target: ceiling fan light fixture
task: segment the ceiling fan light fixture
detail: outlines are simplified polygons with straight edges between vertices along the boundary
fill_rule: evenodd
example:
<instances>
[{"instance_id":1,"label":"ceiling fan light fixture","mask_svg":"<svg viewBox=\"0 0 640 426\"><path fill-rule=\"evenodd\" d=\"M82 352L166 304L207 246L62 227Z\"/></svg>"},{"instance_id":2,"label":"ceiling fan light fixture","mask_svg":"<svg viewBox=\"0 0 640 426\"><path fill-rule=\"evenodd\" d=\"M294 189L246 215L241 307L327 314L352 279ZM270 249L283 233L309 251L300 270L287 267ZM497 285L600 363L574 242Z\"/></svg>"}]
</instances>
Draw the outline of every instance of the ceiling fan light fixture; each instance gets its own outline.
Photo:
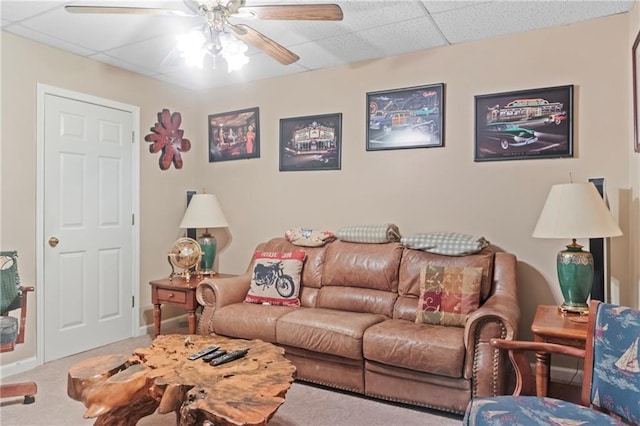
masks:
<instances>
[{"instance_id":1,"label":"ceiling fan light fixture","mask_svg":"<svg viewBox=\"0 0 640 426\"><path fill-rule=\"evenodd\" d=\"M228 33L224 33L219 37L222 45L222 50L221 54L228 64L228 71L230 72L241 69L246 64L249 62L249 58L245 54L249 47L243 42L232 35Z\"/></svg>"},{"instance_id":2,"label":"ceiling fan light fixture","mask_svg":"<svg viewBox=\"0 0 640 426\"><path fill-rule=\"evenodd\" d=\"M227 63L229 72L241 69L243 65L248 63L249 59L245 54L249 47L241 40L222 29L218 29L209 25L205 25L201 28L195 28L188 34L176 36L177 42L177 48L188 66L193 66L203 70L204 58L207 54L215 58L221 55Z\"/></svg>"},{"instance_id":3,"label":"ceiling fan light fixture","mask_svg":"<svg viewBox=\"0 0 640 426\"><path fill-rule=\"evenodd\" d=\"M204 57L207 52L205 48L205 44L206 40L202 32L195 29L187 34L176 36L177 42L177 48L180 52L180 56L185 59L186 64L193 67L194 66L199 69L203 68Z\"/></svg>"}]
</instances>

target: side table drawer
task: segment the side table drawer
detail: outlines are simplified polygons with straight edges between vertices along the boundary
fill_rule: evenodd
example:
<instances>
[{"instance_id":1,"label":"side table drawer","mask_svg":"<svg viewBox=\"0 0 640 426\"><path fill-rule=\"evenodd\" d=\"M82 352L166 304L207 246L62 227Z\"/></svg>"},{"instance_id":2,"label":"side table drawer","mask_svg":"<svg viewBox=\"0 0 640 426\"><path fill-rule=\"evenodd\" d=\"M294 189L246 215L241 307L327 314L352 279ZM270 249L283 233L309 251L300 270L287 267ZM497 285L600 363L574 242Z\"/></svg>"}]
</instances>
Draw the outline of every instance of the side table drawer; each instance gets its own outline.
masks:
<instances>
[{"instance_id":1,"label":"side table drawer","mask_svg":"<svg viewBox=\"0 0 640 426\"><path fill-rule=\"evenodd\" d=\"M546 342L551 343L567 346L570 346L583 349L585 348L585 340L565 338L555 338L551 336L550 336L545 339Z\"/></svg>"},{"instance_id":2,"label":"side table drawer","mask_svg":"<svg viewBox=\"0 0 640 426\"><path fill-rule=\"evenodd\" d=\"M162 289L157 289L158 302L165 302L185 304L187 300L186 293L185 291L172 290Z\"/></svg>"}]
</instances>

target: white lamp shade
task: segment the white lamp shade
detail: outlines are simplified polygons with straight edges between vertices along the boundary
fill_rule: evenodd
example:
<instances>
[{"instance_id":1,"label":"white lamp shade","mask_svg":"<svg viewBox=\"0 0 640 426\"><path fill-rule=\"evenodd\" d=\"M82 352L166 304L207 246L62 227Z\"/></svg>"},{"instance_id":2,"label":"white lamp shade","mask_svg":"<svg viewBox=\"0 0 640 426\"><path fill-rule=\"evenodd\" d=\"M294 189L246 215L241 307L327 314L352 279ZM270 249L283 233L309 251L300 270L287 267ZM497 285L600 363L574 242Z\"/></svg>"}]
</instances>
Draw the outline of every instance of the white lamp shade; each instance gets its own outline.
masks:
<instances>
[{"instance_id":1,"label":"white lamp shade","mask_svg":"<svg viewBox=\"0 0 640 426\"><path fill-rule=\"evenodd\" d=\"M229 226L216 195L212 194L193 194L179 228L224 228Z\"/></svg>"},{"instance_id":2,"label":"white lamp shade","mask_svg":"<svg viewBox=\"0 0 640 426\"><path fill-rule=\"evenodd\" d=\"M573 239L582 238L599 238L621 236L622 232L616 222L596 188L592 183L571 183L567 184L560 184L552 186L533 233L533 238L569 238Z\"/></svg>"}]
</instances>

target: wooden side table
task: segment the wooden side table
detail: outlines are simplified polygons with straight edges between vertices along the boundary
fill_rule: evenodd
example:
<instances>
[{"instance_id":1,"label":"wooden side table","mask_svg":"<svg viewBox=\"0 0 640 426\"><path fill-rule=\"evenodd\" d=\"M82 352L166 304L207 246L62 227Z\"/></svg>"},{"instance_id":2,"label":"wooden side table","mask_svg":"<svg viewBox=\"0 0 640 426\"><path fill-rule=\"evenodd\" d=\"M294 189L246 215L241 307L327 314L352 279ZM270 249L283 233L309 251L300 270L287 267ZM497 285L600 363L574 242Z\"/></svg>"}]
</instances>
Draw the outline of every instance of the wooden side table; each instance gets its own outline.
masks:
<instances>
[{"instance_id":1,"label":"wooden side table","mask_svg":"<svg viewBox=\"0 0 640 426\"><path fill-rule=\"evenodd\" d=\"M585 348L587 332L587 315L560 312L557 305L538 305L531 327L536 342L545 342L581 348ZM544 353L536 353L536 391L538 396L547 396L549 381L550 354Z\"/></svg>"},{"instance_id":2,"label":"wooden side table","mask_svg":"<svg viewBox=\"0 0 640 426\"><path fill-rule=\"evenodd\" d=\"M196 310L200 306L196 299L196 288L200 281L211 276L193 275L188 283L182 276L177 275L170 278L165 278L154 280L149 283L152 287L152 302L154 305L154 333L155 337L161 334L161 318L162 316L161 307L163 303L168 303L183 306L188 312L188 322L189 334L196 334ZM210 277L231 277L236 275L219 273Z\"/></svg>"}]
</instances>

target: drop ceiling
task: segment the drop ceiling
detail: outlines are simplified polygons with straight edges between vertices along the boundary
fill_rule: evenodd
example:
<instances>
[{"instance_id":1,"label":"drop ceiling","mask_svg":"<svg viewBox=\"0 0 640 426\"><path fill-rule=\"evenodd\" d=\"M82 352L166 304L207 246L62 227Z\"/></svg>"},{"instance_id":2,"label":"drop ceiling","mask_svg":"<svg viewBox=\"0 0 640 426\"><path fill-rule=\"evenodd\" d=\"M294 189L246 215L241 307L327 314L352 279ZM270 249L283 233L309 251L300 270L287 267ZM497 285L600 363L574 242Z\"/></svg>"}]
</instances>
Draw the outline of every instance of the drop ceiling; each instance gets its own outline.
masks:
<instances>
[{"instance_id":1,"label":"drop ceiling","mask_svg":"<svg viewBox=\"0 0 640 426\"><path fill-rule=\"evenodd\" d=\"M292 65L282 65L255 48L249 48L250 62L237 72L229 73L223 60L206 62L203 70L186 67L175 48L176 37L201 24L201 18L195 17L108 14L104 15L82 15L65 12L64 5L84 5L154 7L189 11L181 1L84 0L63 2L59 1L0 0L0 22L2 30L10 33L140 74L191 89L197 90L298 73L410 52L578 22L627 12L635 5L633 0L580 0L526 1L504 0L482 1L423 1L307 0L267 1L246 0L246 5L328 3L340 4L345 18L340 22L304 21L266 21L232 18L233 22L247 24L296 53L301 59Z\"/></svg>"}]
</instances>

